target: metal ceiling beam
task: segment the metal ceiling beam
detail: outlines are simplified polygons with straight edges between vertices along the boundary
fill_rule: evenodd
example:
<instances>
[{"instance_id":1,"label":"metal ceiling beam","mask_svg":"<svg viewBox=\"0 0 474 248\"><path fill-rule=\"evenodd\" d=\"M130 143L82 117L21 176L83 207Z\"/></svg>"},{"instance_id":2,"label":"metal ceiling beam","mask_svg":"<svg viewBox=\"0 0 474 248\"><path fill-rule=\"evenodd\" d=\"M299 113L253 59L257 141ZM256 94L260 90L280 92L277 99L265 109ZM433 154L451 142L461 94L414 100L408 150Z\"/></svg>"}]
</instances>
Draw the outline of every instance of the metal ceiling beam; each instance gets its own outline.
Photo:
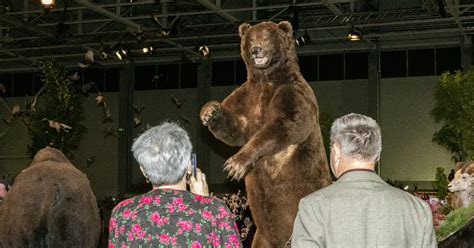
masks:
<instances>
[{"instance_id":1,"label":"metal ceiling beam","mask_svg":"<svg viewBox=\"0 0 474 248\"><path fill-rule=\"evenodd\" d=\"M243 12L263 10L286 10L288 7L288 5L273 5L271 6L267 6L239 8L225 9L220 9L220 11L224 13L239 12ZM88 24L113 21L113 18L105 18L101 19L90 19L79 21L66 21L65 24L73 25L78 24ZM216 11L208 10L210 11L197 11L181 12L173 13L173 15L178 16L184 16L203 15L212 14ZM142 16L122 17L128 20L133 21L141 20L150 18L150 15L140 15ZM306 7L319 6L323 4L320 1L315 3L303 3L297 5L300 7ZM85 7L72 7L68 8L68 12L77 11L85 9ZM53 22L51 23L45 23L37 26L54 26L58 23ZM7 15L9 16L22 14L26 12L9 12ZM127 6L142 5L146 3L134 4L123 4L123 3L119 6ZM115 5L96 5L94 6L104 8L104 6L110 7ZM164 15L159 14L155 17L166 17L170 14ZM39 11L31 11L28 13L42 13ZM62 10L54 9L50 11L64 11ZM344 1L348 3L348 0ZM339 0L332 0L337 1Z\"/></svg>"},{"instance_id":2,"label":"metal ceiling beam","mask_svg":"<svg viewBox=\"0 0 474 248\"><path fill-rule=\"evenodd\" d=\"M108 17L133 29L137 32L142 32L142 29L140 25L123 17L116 14L98 6L91 4L89 1L85 0L74 0L75 2L92 10L98 13ZM180 45L175 42L165 39L160 40L162 41L182 49L190 53L199 56L201 55L193 50Z\"/></svg>"},{"instance_id":3,"label":"metal ceiling beam","mask_svg":"<svg viewBox=\"0 0 474 248\"><path fill-rule=\"evenodd\" d=\"M323 5L327 7L330 10L336 15L339 16L339 15L343 15L344 13L336 6L332 0L322 0Z\"/></svg>"},{"instance_id":4,"label":"metal ceiling beam","mask_svg":"<svg viewBox=\"0 0 474 248\"><path fill-rule=\"evenodd\" d=\"M388 27L395 26L401 27L405 27L411 25L425 24L426 25L432 25L435 30L437 25L451 23L455 20L452 18L439 18L437 19L411 20L398 21L382 23L378 23L358 24L361 28ZM336 26L325 26L309 27L304 30L313 31L340 30L347 29L347 25L338 25ZM76 47L76 44L63 44L65 45L45 46L39 46L31 49L35 50L40 49L52 49L57 48ZM176 37L168 38L167 41L177 42L202 38L202 36L188 36L186 37ZM211 39L224 38L228 37L237 36L237 33L229 33L225 34L218 34L207 35L205 36ZM459 18L462 21L470 21L474 20L474 16L464 16ZM26 37L22 38L12 39L12 41L20 41L36 39L33 37ZM104 32L99 33L101 34L111 34L123 32L124 31L108 31ZM93 46L96 45L101 45L97 42L95 43L91 42L83 45ZM161 37L160 39L152 39L149 41L164 41ZM84 36L89 36L94 35L94 33L85 33ZM13 49L8 49L8 51L19 51L19 49ZM147 31L152 31L155 29L147 29ZM398 33L407 31L397 31ZM20 50L25 50L22 47ZM429 29L427 32L431 32Z\"/></svg>"},{"instance_id":5,"label":"metal ceiling beam","mask_svg":"<svg viewBox=\"0 0 474 248\"><path fill-rule=\"evenodd\" d=\"M231 22L240 22L240 20L232 15L226 12L225 12L220 8L207 0L197 0L198 3L209 9L213 11L220 16L227 20Z\"/></svg>"},{"instance_id":6,"label":"metal ceiling beam","mask_svg":"<svg viewBox=\"0 0 474 248\"><path fill-rule=\"evenodd\" d=\"M121 23L128 27L132 28L133 30L137 32L141 32L141 26L138 24L134 22L120 16L101 7L97 5L95 5L91 3L87 0L74 0L77 4L81 5L93 11L102 15L110 18L116 21L117 22Z\"/></svg>"},{"instance_id":7,"label":"metal ceiling beam","mask_svg":"<svg viewBox=\"0 0 474 248\"><path fill-rule=\"evenodd\" d=\"M467 38L467 36L464 31L463 28L462 22L461 22L459 13L459 9L455 7L455 0L446 0L446 1L449 11L453 17L455 22L456 22L459 27L461 34L465 37L463 38Z\"/></svg>"},{"instance_id":8,"label":"metal ceiling beam","mask_svg":"<svg viewBox=\"0 0 474 248\"><path fill-rule=\"evenodd\" d=\"M19 20L15 18L10 17L4 14L0 14L0 23L4 24L9 27L31 35L38 36L53 42L57 42L57 37L49 32L44 30L43 29L31 23L24 22L23 20Z\"/></svg>"}]
</instances>

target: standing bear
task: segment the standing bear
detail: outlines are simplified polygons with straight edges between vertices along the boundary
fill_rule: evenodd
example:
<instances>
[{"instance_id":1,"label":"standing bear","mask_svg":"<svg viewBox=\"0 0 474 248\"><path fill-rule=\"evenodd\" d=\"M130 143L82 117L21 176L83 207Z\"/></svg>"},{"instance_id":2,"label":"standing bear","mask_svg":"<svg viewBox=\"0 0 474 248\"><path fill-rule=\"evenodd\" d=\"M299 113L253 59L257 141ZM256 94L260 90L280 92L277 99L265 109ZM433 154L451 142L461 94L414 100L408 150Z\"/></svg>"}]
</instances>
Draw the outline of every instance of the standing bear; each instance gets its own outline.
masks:
<instances>
[{"instance_id":1,"label":"standing bear","mask_svg":"<svg viewBox=\"0 0 474 248\"><path fill-rule=\"evenodd\" d=\"M201 109L200 118L204 126L207 126L214 136L228 145L242 148L225 162L224 168L232 179L238 180L245 178L246 189L250 206L257 228L252 247L283 247L291 235L299 201L303 197L332 183L319 124L318 105L313 91L301 75L295 50L292 27L289 22L283 21L277 24L272 22L263 22L252 26L246 23L240 25L239 30L241 41L241 55L247 67L247 81L234 91L220 103L216 101L207 102Z\"/></svg>"}]
</instances>

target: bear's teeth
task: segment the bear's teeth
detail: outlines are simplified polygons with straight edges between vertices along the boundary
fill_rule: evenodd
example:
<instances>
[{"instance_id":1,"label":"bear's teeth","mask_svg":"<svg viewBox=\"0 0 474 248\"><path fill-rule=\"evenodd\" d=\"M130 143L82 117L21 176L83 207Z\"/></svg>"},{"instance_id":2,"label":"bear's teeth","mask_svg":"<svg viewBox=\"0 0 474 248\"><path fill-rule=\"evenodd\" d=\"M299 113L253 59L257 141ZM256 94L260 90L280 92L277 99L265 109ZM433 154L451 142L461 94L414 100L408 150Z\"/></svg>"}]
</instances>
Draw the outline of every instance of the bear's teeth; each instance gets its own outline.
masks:
<instances>
[{"instance_id":1,"label":"bear's teeth","mask_svg":"<svg viewBox=\"0 0 474 248\"><path fill-rule=\"evenodd\" d=\"M264 64L266 62L266 58L255 58L255 63L258 64Z\"/></svg>"}]
</instances>

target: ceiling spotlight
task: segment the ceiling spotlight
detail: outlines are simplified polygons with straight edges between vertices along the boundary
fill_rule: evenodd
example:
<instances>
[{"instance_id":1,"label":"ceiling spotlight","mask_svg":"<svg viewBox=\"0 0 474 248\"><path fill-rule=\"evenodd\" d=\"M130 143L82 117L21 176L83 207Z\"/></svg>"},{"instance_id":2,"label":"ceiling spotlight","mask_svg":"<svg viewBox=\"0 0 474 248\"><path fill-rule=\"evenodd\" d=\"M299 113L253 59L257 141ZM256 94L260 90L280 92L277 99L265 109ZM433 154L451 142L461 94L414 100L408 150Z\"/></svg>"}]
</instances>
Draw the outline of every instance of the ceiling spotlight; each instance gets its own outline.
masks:
<instances>
[{"instance_id":1,"label":"ceiling spotlight","mask_svg":"<svg viewBox=\"0 0 474 248\"><path fill-rule=\"evenodd\" d=\"M148 46L144 46L142 49L143 53L146 54L150 55L154 53L154 47L150 45Z\"/></svg>"},{"instance_id":2,"label":"ceiling spotlight","mask_svg":"<svg viewBox=\"0 0 474 248\"><path fill-rule=\"evenodd\" d=\"M204 44L202 44L197 46L196 45L196 50L204 57L208 56L210 52L210 50L208 46Z\"/></svg>"},{"instance_id":3,"label":"ceiling spotlight","mask_svg":"<svg viewBox=\"0 0 474 248\"><path fill-rule=\"evenodd\" d=\"M125 59L128 55L128 51L126 50L127 49L121 48L117 50L116 49L115 54L118 60L119 59L121 61Z\"/></svg>"},{"instance_id":4,"label":"ceiling spotlight","mask_svg":"<svg viewBox=\"0 0 474 248\"><path fill-rule=\"evenodd\" d=\"M302 47L306 44L310 42L311 42L309 35L306 32L304 35L298 36L296 37L295 42L298 47Z\"/></svg>"},{"instance_id":5,"label":"ceiling spotlight","mask_svg":"<svg viewBox=\"0 0 474 248\"><path fill-rule=\"evenodd\" d=\"M167 37L170 36L170 29L168 28L162 28L160 35L163 37Z\"/></svg>"},{"instance_id":6,"label":"ceiling spotlight","mask_svg":"<svg viewBox=\"0 0 474 248\"><path fill-rule=\"evenodd\" d=\"M41 0L42 7L45 9L50 9L54 7L55 5L55 0Z\"/></svg>"},{"instance_id":7,"label":"ceiling spotlight","mask_svg":"<svg viewBox=\"0 0 474 248\"><path fill-rule=\"evenodd\" d=\"M349 41L358 41L362 39L363 37L361 30L358 28L354 27L354 24L352 24L347 37Z\"/></svg>"},{"instance_id":8,"label":"ceiling spotlight","mask_svg":"<svg viewBox=\"0 0 474 248\"><path fill-rule=\"evenodd\" d=\"M100 53L100 58L104 60L107 59L108 59L108 53L104 50L103 49Z\"/></svg>"}]
</instances>

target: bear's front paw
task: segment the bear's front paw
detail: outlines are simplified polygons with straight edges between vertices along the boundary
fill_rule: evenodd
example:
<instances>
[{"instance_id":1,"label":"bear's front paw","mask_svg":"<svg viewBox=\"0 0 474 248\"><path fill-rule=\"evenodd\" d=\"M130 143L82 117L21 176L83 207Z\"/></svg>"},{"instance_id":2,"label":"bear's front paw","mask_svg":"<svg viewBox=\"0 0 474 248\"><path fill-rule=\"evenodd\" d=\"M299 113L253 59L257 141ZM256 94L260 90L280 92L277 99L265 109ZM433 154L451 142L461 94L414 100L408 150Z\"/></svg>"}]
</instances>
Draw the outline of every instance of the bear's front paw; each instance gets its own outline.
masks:
<instances>
[{"instance_id":1,"label":"bear's front paw","mask_svg":"<svg viewBox=\"0 0 474 248\"><path fill-rule=\"evenodd\" d=\"M227 160L224 165L224 170L228 172L228 177L230 177L232 181L233 180L239 181L240 180L244 178L248 171L248 169L253 163L249 157L245 158L236 154Z\"/></svg>"},{"instance_id":2,"label":"bear's front paw","mask_svg":"<svg viewBox=\"0 0 474 248\"><path fill-rule=\"evenodd\" d=\"M213 101L206 103L202 108L200 114L200 118L204 126L208 126L211 122L217 119L221 116L221 106L219 102L215 101Z\"/></svg>"}]
</instances>

